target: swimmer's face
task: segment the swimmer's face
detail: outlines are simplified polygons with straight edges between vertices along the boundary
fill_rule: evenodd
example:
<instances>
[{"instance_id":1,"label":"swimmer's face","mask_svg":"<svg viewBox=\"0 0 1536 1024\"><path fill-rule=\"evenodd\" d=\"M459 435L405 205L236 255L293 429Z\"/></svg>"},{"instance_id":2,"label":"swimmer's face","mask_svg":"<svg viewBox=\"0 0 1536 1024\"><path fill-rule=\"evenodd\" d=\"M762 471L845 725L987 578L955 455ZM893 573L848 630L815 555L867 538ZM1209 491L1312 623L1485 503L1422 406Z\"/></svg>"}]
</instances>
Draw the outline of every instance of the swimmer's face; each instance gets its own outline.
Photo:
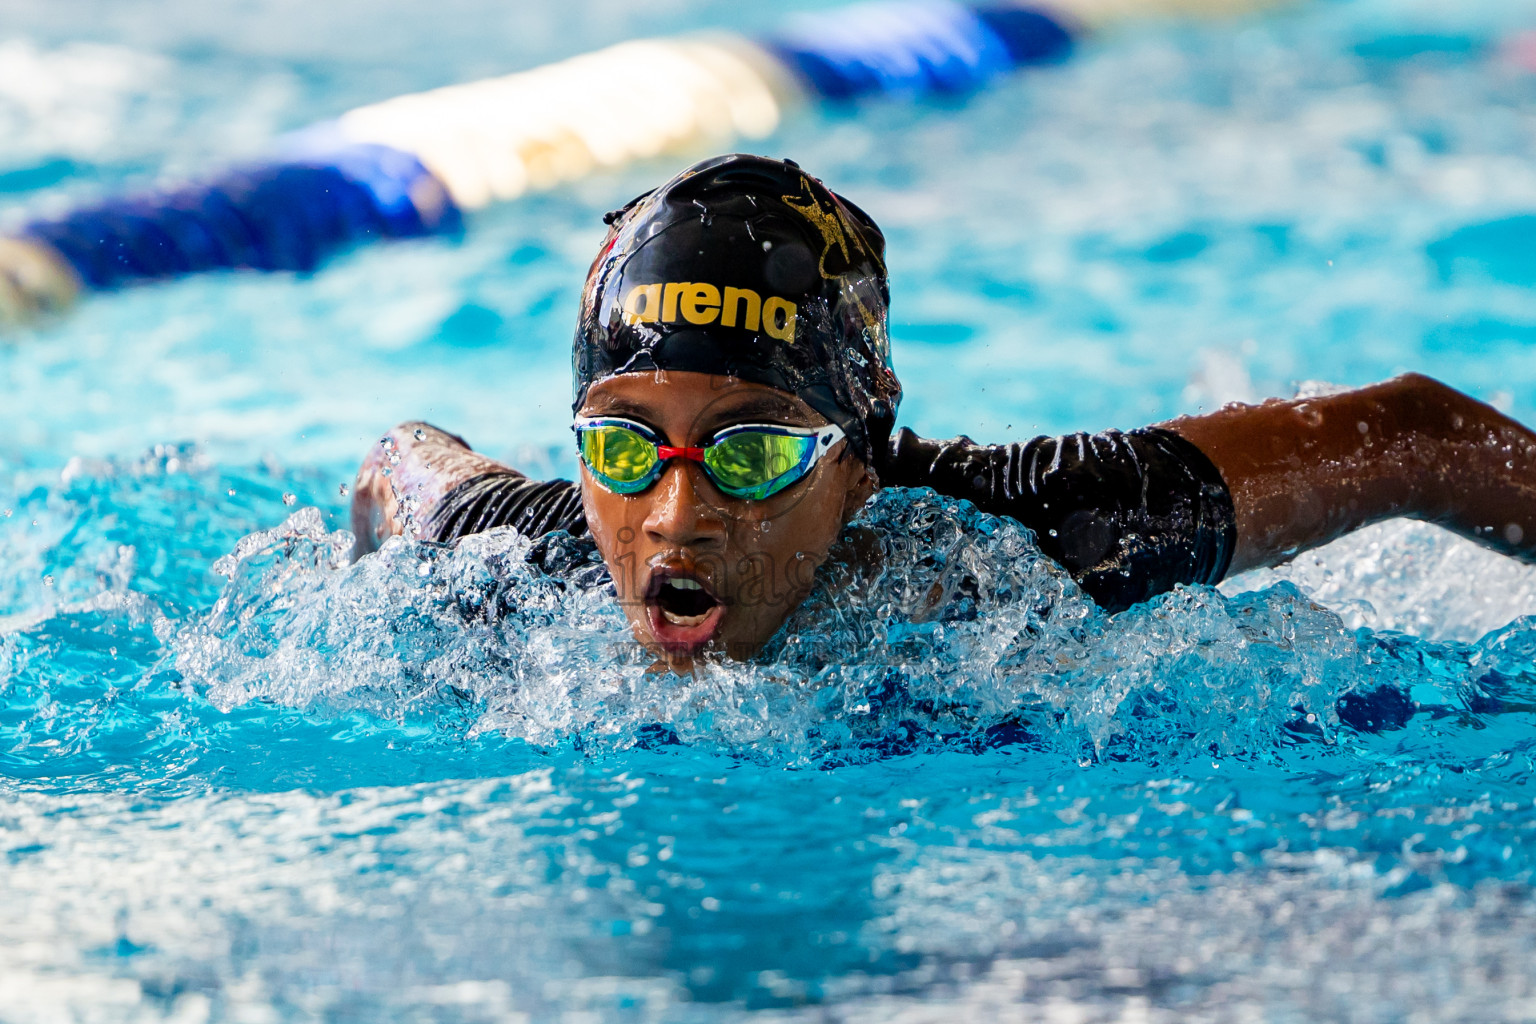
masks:
<instances>
[{"instance_id":1,"label":"swimmer's face","mask_svg":"<svg viewBox=\"0 0 1536 1024\"><path fill-rule=\"evenodd\" d=\"M668 461L655 485L628 497L608 490L582 466L581 488L587 519L637 639L676 672L690 671L697 656L717 651L735 659L748 657L769 639L809 591L813 577L846 523L872 494L876 481L843 440L837 442L805 478L762 501L727 497L714 487L699 463L681 458ZM722 428L745 423L808 427L824 426L827 421L797 397L762 385L697 372L623 373L592 385L579 415L622 417L646 425L674 447L700 447Z\"/></svg>"}]
</instances>

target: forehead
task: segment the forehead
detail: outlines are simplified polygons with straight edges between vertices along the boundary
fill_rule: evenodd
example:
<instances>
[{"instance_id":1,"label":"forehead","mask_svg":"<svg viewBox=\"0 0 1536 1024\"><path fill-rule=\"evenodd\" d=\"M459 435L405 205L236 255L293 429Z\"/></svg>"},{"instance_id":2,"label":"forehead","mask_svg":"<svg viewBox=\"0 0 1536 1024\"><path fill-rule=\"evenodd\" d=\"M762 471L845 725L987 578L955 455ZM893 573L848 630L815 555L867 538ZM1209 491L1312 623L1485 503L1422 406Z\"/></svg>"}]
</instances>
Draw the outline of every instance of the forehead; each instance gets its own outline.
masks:
<instances>
[{"instance_id":1,"label":"forehead","mask_svg":"<svg viewBox=\"0 0 1536 1024\"><path fill-rule=\"evenodd\" d=\"M805 423L821 423L822 417L795 395L764 385L735 378L689 371L662 371L620 374L598 381L588 390L582 410L586 415L624 412L645 415L657 420L669 416L721 418L728 416L763 416Z\"/></svg>"}]
</instances>

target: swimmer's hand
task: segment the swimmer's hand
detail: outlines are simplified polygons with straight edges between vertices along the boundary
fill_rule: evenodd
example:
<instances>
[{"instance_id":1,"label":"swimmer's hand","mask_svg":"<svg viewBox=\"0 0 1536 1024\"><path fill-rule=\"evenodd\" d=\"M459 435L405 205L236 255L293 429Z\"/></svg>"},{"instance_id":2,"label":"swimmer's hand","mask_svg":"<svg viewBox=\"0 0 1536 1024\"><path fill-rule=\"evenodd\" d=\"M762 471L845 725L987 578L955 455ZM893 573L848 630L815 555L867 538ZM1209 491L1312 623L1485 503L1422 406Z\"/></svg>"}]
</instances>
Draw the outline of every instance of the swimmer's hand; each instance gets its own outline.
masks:
<instances>
[{"instance_id":1,"label":"swimmer's hand","mask_svg":"<svg viewBox=\"0 0 1536 1024\"><path fill-rule=\"evenodd\" d=\"M1369 523L1400 516L1431 522L1526 561L1536 562L1536 433L1487 405L1421 374L1408 374L1377 385L1323 397L1230 405L1208 415L1181 418L1161 425L1192 441L1218 468L1231 492L1237 519L1237 544L1228 574L1275 565Z\"/></svg>"},{"instance_id":2,"label":"swimmer's hand","mask_svg":"<svg viewBox=\"0 0 1536 1024\"><path fill-rule=\"evenodd\" d=\"M490 472L509 470L503 464L473 451L463 439L419 420L395 426L374 445L360 467L353 492L351 519L355 537L354 558L375 550L389 537L406 534L415 536L420 525L427 522L445 494L465 480Z\"/></svg>"}]
</instances>

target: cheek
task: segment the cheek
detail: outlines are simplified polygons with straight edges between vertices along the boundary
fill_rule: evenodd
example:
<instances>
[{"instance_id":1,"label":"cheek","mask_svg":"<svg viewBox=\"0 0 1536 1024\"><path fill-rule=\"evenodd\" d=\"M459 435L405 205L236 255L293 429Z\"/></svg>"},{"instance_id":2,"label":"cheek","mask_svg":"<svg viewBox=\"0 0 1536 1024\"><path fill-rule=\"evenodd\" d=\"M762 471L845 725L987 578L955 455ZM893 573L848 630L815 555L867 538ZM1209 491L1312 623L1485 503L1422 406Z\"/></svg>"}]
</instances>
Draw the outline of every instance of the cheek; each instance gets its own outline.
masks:
<instances>
[{"instance_id":1,"label":"cheek","mask_svg":"<svg viewBox=\"0 0 1536 1024\"><path fill-rule=\"evenodd\" d=\"M645 536L640 527L645 515L644 502L613 494L591 483L583 470L582 493L583 505L591 534L612 576L620 598L630 597L638 588L638 567L644 563L639 541Z\"/></svg>"},{"instance_id":2,"label":"cheek","mask_svg":"<svg viewBox=\"0 0 1536 1024\"><path fill-rule=\"evenodd\" d=\"M820 561L842 532L849 485L844 473L838 472L839 466L832 464L825 467L807 494L782 515L785 536L779 539L798 541L798 548Z\"/></svg>"},{"instance_id":3,"label":"cheek","mask_svg":"<svg viewBox=\"0 0 1536 1024\"><path fill-rule=\"evenodd\" d=\"M843 490L827 481L809 492L764 510L763 516L752 521L738 521L733 531L733 565L740 586L751 593L773 596L763 604L779 606L798 599L809 589L815 570L823 561L842 530Z\"/></svg>"}]
</instances>

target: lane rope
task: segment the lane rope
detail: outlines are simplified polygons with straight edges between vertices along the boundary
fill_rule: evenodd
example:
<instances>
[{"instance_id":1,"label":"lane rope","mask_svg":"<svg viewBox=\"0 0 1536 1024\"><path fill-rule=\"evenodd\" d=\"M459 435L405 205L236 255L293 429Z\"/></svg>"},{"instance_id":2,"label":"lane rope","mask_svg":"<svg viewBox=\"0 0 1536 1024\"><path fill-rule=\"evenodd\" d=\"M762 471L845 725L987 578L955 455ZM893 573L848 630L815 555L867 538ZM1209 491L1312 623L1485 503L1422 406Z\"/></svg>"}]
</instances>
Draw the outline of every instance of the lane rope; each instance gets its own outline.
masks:
<instances>
[{"instance_id":1,"label":"lane rope","mask_svg":"<svg viewBox=\"0 0 1536 1024\"><path fill-rule=\"evenodd\" d=\"M877 95L907 98L970 93L1017 69L1065 59L1085 33L1131 16L1203 16L1248 12L1287 0L1058 0L1042 5L1001 2L969 7L949 0L885 0L792 19L780 31L758 40L722 33L631 41L527 71L399 97L361 108L278 139L269 158L176 189L115 197L25 226L14 238L0 237L0 322L14 324L66 309L81 294L222 269L311 272L340 252L368 242L459 233L467 212L639 160L700 153L766 137L796 108L815 102L843 103Z\"/></svg>"}]
</instances>

